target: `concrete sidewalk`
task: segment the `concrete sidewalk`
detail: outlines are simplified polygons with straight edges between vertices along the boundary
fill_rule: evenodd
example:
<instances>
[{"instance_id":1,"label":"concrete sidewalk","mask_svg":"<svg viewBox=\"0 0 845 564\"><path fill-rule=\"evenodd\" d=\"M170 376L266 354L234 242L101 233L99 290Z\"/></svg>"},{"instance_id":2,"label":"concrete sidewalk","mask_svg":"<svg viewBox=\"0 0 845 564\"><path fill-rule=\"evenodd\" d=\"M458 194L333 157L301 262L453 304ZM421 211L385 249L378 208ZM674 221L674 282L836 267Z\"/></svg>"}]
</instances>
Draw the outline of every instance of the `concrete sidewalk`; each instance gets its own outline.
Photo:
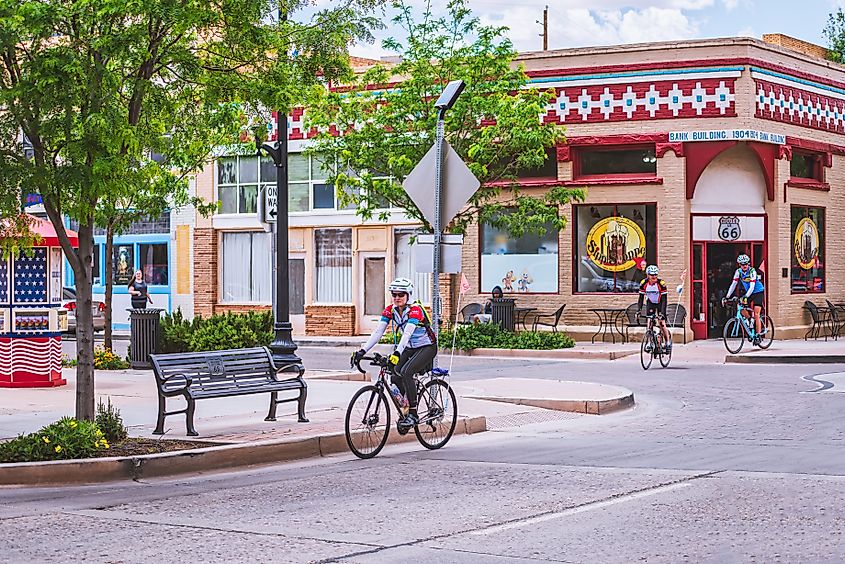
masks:
<instances>
[{"instance_id":1,"label":"concrete sidewalk","mask_svg":"<svg viewBox=\"0 0 845 564\"><path fill-rule=\"evenodd\" d=\"M259 394L197 401L195 424L200 437L187 438L184 415L170 416L165 422L165 438L209 441L222 446L184 451L122 458L18 464L0 464L0 484L82 483L215 470L345 452L344 421L348 403L357 389L369 382L369 376L354 372L310 370L305 374L308 384L307 423L297 423L295 402L279 405L275 422L265 422L270 394ZM589 383L525 379L496 378L454 382L459 415L455 435L480 432L490 429L607 413L635 405L632 392L620 387ZM0 439L35 431L63 416L73 414L75 402L75 369L63 369L68 385L56 388L0 389ZM97 371L95 378L97 397L110 400L119 409L131 436L153 438L158 400L152 371L123 370L119 371ZM415 441L413 432L401 438L395 431L395 416L393 412L390 442ZM168 399L168 411L182 408L185 400Z\"/></svg>"}]
</instances>

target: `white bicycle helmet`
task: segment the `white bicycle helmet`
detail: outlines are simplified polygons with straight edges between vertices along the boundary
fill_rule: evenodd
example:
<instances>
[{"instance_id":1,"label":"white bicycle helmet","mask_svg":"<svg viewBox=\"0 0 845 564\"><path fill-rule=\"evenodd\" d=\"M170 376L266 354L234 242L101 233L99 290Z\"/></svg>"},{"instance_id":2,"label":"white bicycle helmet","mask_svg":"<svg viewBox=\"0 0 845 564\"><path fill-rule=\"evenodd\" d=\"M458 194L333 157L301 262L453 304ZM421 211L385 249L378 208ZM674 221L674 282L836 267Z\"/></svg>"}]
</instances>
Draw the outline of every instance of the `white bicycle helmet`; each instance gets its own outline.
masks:
<instances>
[{"instance_id":1,"label":"white bicycle helmet","mask_svg":"<svg viewBox=\"0 0 845 564\"><path fill-rule=\"evenodd\" d=\"M737 257L737 263L740 265L747 265L751 263L750 258L747 254L742 254Z\"/></svg>"},{"instance_id":2,"label":"white bicycle helmet","mask_svg":"<svg viewBox=\"0 0 845 564\"><path fill-rule=\"evenodd\" d=\"M399 277L392 281L389 286L389 292L404 292L408 294L408 298L410 302L410 300L413 294L414 288L413 282L409 279L403 277Z\"/></svg>"},{"instance_id":3,"label":"white bicycle helmet","mask_svg":"<svg viewBox=\"0 0 845 564\"><path fill-rule=\"evenodd\" d=\"M649 275L657 275L659 274L659 270L657 266L655 265L649 265L646 269L646 274Z\"/></svg>"}]
</instances>

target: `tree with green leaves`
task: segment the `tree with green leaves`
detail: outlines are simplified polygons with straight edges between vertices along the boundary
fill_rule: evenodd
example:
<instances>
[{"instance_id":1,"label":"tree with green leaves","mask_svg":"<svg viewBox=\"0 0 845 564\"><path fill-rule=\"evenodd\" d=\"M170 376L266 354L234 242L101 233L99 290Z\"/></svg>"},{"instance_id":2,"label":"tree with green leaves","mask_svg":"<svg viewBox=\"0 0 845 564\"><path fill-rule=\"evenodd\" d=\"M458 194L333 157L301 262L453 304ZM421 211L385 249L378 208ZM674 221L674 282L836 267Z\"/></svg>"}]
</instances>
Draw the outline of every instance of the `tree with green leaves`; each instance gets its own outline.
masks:
<instances>
[{"instance_id":1,"label":"tree with green leaves","mask_svg":"<svg viewBox=\"0 0 845 564\"><path fill-rule=\"evenodd\" d=\"M841 64L845 63L845 13L841 7L836 12L829 14L828 21L823 33L828 38L828 59Z\"/></svg>"},{"instance_id":2,"label":"tree with green leaves","mask_svg":"<svg viewBox=\"0 0 845 564\"><path fill-rule=\"evenodd\" d=\"M355 204L361 217L388 217L387 206L401 207L430 231L431 227L402 189L402 182L434 143L438 111L432 105L448 81L462 79L467 86L445 118L445 137L483 185L449 226L452 232L463 232L471 222L486 222L517 236L527 232L544 232L550 224L561 230L566 220L559 212L561 206L584 195L582 191L554 185L541 193L522 191L516 181L522 172L542 167L550 150L565 140L562 126L541 124L540 117L554 98L554 92L530 88L524 69L513 64L517 54L504 34L507 28L484 26L472 15L464 0L450 0L446 17L435 18L429 1L421 19L415 21L411 4L399 0L393 3L398 13L392 21L408 35L404 42L394 39L384 40L383 46L401 57L395 66L375 65L343 88L338 88L311 102L306 111L307 123L321 131L308 151L340 165L329 169L330 179L336 186L341 204Z\"/></svg>"},{"instance_id":3,"label":"tree with green leaves","mask_svg":"<svg viewBox=\"0 0 845 564\"><path fill-rule=\"evenodd\" d=\"M0 201L3 217L17 215L21 190L39 194L75 276L77 291L77 368L76 417L94 418L93 326L91 303L93 234L99 212L139 186L155 193L171 193L170 201L179 202L185 195L187 175L201 168L214 147L234 141L243 116L258 107L289 111L316 83L348 73L348 48L352 41L371 38L369 30L380 24L366 11L379 4L378 0L349 0L317 13L303 24L291 17L277 21L276 3L270 0L228 0L222 3L199 0L0 0ZM65 225L65 217L78 224L79 249L72 249ZM309 4L308 0L287 0L283 8L289 16ZM162 164L150 158L151 152L168 156ZM24 154L23 138L28 140L32 150Z\"/></svg>"}]
</instances>

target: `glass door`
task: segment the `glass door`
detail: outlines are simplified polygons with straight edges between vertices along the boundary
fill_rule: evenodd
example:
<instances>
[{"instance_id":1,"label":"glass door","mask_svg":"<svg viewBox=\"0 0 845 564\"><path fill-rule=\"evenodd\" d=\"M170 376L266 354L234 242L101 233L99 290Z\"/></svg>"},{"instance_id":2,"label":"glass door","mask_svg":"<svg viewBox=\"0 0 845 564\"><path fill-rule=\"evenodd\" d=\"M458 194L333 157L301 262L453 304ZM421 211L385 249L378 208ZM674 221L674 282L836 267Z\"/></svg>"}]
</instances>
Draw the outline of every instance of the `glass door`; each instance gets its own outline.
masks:
<instances>
[{"instance_id":1,"label":"glass door","mask_svg":"<svg viewBox=\"0 0 845 564\"><path fill-rule=\"evenodd\" d=\"M386 261L384 253L362 253L360 255L360 286L361 290L356 306L358 310L358 333L362 334L371 332L375 327L387 303L386 298Z\"/></svg>"},{"instance_id":2,"label":"glass door","mask_svg":"<svg viewBox=\"0 0 845 564\"><path fill-rule=\"evenodd\" d=\"M691 328L694 335L694 339L707 339L707 321L706 317L708 300L706 299L707 293L707 281L705 277L706 270L706 255L704 242L693 244L692 273L691 279L692 285L692 311L690 317Z\"/></svg>"}]
</instances>

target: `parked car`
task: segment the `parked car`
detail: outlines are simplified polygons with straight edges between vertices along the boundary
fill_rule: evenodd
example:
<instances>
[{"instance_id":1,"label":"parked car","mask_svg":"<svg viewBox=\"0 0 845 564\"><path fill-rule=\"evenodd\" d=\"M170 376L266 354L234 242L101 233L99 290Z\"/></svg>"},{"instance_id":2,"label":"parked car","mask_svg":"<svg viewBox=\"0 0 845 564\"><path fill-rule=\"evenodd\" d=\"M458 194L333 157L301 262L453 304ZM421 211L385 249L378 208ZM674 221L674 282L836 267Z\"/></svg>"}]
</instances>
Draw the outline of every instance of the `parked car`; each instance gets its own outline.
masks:
<instances>
[{"instance_id":1,"label":"parked car","mask_svg":"<svg viewBox=\"0 0 845 564\"><path fill-rule=\"evenodd\" d=\"M68 324L68 333L76 333L76 318L75 314L76 306L76 292L74 288L63 287L63 302L62 307L67 310ZM95 332L105 331L105 303L93 299L92 304L93 324Z\"/></svg>"}]
</instances>

